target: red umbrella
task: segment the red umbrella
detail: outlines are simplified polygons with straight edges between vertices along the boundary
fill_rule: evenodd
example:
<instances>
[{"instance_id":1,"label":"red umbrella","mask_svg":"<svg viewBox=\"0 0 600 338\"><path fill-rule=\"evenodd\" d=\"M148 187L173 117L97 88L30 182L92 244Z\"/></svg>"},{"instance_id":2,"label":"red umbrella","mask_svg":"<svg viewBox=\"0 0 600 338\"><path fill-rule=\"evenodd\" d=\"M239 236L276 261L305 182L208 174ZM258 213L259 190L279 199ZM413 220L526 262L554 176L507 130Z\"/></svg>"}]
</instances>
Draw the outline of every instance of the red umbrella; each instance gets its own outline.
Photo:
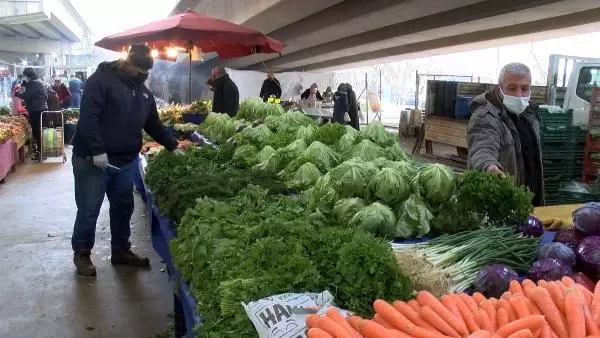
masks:
<instances>
[{"instance_id":1,"label":"red umbrella","mask_svg":"<svg viewBox=\"0 0 600 338\"><path fill-rule=\"evenodd\" d=\"M191 55L193 47L198 47L203 53L216 52L223 59L240 57L258 53L280 53L285 45L281 42L271 38L257 31L222 20L201 15L188 8L184 13L180 14L120 33L106 37L94 44L97 46L118 52L126 50L132 44L146 44L150 47L158 50L158 57L165 59L171 58L175 55L167 55L168 48L177 48L182 51L188 52L190 57L190 99L191 97Z\"/></svg>"}]
</instances>

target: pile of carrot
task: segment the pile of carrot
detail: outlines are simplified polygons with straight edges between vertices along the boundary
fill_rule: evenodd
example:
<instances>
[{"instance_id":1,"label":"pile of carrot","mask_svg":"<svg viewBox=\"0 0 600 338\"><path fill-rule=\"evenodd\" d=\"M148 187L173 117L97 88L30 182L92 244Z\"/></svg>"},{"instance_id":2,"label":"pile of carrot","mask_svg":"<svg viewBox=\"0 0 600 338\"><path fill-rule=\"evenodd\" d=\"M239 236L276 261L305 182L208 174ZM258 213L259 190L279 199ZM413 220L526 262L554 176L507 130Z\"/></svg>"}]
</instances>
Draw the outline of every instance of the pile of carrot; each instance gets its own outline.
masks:
<instances>
[{"instance_id":1,"label":"pile of carrot","mask_svg":"<svg viewBox=\"0 0 600 338\"><path fill-rule=\"evenodd\" d=\"M353 316L345 318L334 308L329 309L324 316L308 315L306 319L308 338L404 338L408 337L421 338L447 338L451 337L488 338L600 338L600 281L592 292L568 277L564 277L559 281L548 282L541 280L537 284L530 280L525 280L521 283L515 280L511 281L509 289L499 299L487 298L478 292L472 295L462 294L450 294L437 298L427 291L420 291L416 298L407 302L396 301L391 304L383 300L375 300L374 305L375 315L371 320Z\"/></svg>"}]
</instances>

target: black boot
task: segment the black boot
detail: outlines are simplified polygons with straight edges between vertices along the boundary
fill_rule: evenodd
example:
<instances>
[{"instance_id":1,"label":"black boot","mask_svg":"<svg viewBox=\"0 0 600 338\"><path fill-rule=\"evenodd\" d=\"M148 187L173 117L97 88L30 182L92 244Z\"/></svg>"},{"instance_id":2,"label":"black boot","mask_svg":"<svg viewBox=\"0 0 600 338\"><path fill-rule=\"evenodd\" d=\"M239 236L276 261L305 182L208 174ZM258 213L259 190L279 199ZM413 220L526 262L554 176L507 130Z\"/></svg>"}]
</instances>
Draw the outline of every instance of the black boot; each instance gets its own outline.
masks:
<instances>
[{"instance_id":1,"label":"black boot","mask_svg":"<svg viewBox=\"0 0 600 338\"><path fill-rule=\"evenodd\" d=\"M129 249L125 250L113 251L111 255L111 263L114 265L127 265L141 267L150 267L150 263L148 258L139 256L134 253Z\"/></svg>"},{"instance_id":2,"label":"black boot","mask_svg":"<svg viewBox=\"0 0 600 338\"><path fill-rule=\"evenodd\" d=\"M80 276L90 278L96 278L96 269L91 260L90 253L88 252L75 252L73 260L77 270L77 272Z\"/></svg>"}]
</instances>

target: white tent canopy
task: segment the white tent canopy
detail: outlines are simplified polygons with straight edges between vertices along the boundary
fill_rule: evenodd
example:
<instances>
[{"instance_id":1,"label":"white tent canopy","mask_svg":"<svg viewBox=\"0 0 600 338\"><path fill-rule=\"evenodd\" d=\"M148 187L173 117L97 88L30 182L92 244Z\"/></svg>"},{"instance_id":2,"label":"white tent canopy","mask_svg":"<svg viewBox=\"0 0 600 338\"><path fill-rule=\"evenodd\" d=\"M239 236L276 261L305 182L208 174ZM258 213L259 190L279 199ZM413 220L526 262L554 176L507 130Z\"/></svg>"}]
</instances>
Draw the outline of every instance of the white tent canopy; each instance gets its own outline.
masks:
<instances>
[{"instance_id":1,"label":"white tent canopy","mask_svg":"<svg viewBox=\"0 0 600 338\"><path fill-rule=\"evenodd\" d=\"M302 91L310 87L312 83L317 83L322 94L329 85L334 92L337 87L334 82L334 73L318 73L296 72L284 72L282 73L276 73L275 76L280 82L282 90L282 100L294 99L298 100ZM227 72L231 78L236 84L239 90L239 97L241 101L249 97L258 97L263 82L266 78L267 74L263 72L238 70L227 68Z\"/></svg>"}]
</instances>

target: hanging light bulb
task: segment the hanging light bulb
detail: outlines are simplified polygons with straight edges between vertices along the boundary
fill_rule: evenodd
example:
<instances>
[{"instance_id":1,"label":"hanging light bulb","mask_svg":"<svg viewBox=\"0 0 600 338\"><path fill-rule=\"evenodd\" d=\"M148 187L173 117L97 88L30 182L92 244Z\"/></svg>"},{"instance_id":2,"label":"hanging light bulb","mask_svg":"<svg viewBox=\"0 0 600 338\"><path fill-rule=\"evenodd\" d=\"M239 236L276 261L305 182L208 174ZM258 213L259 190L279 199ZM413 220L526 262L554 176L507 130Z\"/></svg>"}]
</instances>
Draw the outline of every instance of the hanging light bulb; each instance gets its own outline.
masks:
<instances>
[{"instance_id":1,"label":"hanging light bulb","mask_svg":"<svg viewBox=\"0 0 600 338\"><path fill-rule=\"evenodd\" d=\"M159 54L159 51L156 49L152 49L151 52L151 57L154 58L158 58Z\"/></svg>"},{"instance_id":2,"label":"hanging light bulb","mask_svg":"<svg viewBox=\"0 0 600 338\"><path fill-rule=\"evenodd\" d=\"M124 50L122 50L119 54L119 59L124 60L127 58L128 54L128 52Z\"/></svg>"},{"instance_id":3,"label":"hanging light bulb","mask_svg":"<svg viewBox=\"0 0 600 338\"><path fill-rule=\"evenodd\" d=\"M167 47L166 53L168 58L177 58L177 57L179 53L178 49L174 47L169 47L168 49Z\"/></svg>"}]
</instances>

